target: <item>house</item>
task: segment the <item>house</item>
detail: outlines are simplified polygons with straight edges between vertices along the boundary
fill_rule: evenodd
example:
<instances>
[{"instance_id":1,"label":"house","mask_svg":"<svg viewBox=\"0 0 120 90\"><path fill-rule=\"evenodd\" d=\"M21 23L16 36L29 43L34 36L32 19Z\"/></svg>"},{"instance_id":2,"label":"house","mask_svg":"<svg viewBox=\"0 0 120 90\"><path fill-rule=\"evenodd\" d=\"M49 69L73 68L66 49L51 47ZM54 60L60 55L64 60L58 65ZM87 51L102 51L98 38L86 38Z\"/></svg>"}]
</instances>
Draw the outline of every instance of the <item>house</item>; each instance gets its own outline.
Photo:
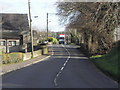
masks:
<instances>
[{"instance_id":1,"label":"house","mask_svg":"<svg viewBox=\"0 0 120 90\"><path fill-rule=\"evenodd\" d=\"M17 52L25 50L28 47L26 46L28 42L29 44L30 42L30 34L29 27L28 18L27 14L18 14L4 13L0 13L0 17L2 17L2 21L0 23L0 28L1 26L0 31L1 36L0 41L0 50L2 50L2 52L6 53L13 52Z\"/></svg>"}]
</instances>

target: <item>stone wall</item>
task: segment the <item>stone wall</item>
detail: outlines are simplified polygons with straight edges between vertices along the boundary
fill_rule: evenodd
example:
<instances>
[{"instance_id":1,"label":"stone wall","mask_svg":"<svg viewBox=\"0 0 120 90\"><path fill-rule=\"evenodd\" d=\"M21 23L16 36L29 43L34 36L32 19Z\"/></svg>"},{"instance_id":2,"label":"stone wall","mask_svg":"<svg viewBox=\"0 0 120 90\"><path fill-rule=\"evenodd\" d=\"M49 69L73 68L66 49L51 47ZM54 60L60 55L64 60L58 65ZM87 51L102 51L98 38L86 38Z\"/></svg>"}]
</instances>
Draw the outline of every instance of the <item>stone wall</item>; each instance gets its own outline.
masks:
<instances>
[{"instance_id":1,"label":"stone wall","mask_svg":"<svg viewBox=\"0 0 120 90\"><path fill-rule=\"evenodd\" d=\"M36 56L42 55L42 50L38 50L33 52L33 57L38 57Z\"/></svg>"},{"instance_id":2,"label":"stone wall","mask_svg":"<svg viewBox=\"0 0 120 90\"><path fill-rule=\"evenodd\" d=\"M31 52L26 52L28 53L23 53L23 61L31 59Z\"/></svg>"},{"instance_id":3,"label":"stone wall","mask_svg":"<svg viewBox=\"0 0 120 90\"><path fill-rule=\"evenodd\" d=\"M7 54L3 53L5 54L0 54L0 56L4 59L2 60L3 64L14 63L21 61L23 61L31 59L31 55L32 57L31 52L24 53L16 52L14 53L9 53ZM33 57L36 57L41 55L48 54L48 48L46 47L47 48L40 49L36 51L33 52Z\"/></svg>"}]
</instances>

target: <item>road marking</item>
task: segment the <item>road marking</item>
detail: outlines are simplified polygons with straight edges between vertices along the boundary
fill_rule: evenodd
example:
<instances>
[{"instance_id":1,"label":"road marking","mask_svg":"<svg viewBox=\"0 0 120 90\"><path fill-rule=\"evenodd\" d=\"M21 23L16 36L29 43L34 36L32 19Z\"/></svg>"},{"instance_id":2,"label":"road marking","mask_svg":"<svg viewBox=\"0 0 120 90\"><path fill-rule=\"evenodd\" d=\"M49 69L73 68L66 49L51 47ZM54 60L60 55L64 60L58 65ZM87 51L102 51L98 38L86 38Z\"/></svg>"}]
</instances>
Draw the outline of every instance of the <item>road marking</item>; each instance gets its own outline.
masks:
<instances>
[{"instance_id":1,"label":"road marking","mask_svg":"<svg viewBox=\"0 0 120 90\"><path fill-rule=\"evenodd\" d=\"M59 88L57 81L57 79L64 69L70 58L71 58L70 53L64 45L61 46L64 47L64 48L67 52L69 55L67 58L67 59L61 68L60 71L59 71L54 79L54 83L56 88Z\"/></svg>"},{"instance_id":2,"label":"road marking","mask_svg":"<svg viewBox=\"0 0 120 90\"><path fill-rule=\"evenodd\" d=\"M61 72L64 68L63 66L61 69Z\"/></svg>"}]
</instances>

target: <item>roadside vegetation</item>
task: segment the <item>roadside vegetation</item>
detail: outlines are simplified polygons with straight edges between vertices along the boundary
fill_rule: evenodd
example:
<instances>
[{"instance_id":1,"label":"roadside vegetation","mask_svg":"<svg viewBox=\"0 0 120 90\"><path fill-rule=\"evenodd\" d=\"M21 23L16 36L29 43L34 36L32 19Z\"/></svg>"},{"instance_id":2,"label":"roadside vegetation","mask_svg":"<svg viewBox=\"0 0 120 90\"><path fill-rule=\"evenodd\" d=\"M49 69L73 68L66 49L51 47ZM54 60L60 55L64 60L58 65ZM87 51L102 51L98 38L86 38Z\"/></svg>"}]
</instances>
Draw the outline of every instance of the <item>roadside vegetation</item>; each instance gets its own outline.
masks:
<instances>
[{"instance_id":1,"label":"roadside vegetation","mask_svg":"<svg viewBox=\"0 0 120 90\"><path fill-rule=\"evenodd\" d=\"M92 56L90 58L98 67L99 68L108 75L117 81L118 81L119 78L120 80L120 72L118 71L120 68L119 64L120 60L120 47L116 47L114 48L108 53L104 55L100 55Z\"/></svg>"},{"instance_id":2,"label":"roadside vegetation","mask_svg":"<svg viewBox=\"0 0 120 90\"><path fill-rule=\"evenodd\" d=\"M16 52L8 53L4 53L0 54L1 60L2 58L2 63L1 64L5 65L10 64L17 63L27 60L32 59L38 56L48 54L48 48L46 44L44 45L45 44L41 45L39 44L38 46L34 46L34 52L33 50L34 55L33 53L33 58L31 58L31 51L25 52Z\"/></svg>"},{"instance_id":3,"label":"roadside vegetation","mask_svg":"<svg viewBox=\"0 0 120 90\"><path fill-rule=\"evenodd\" d=\"M2 51L0 51L0 56L2 53Z\"/></svg>"},{"instance_id":4,"label":"roadside vegetation","mask_svg":"<svg viewBox=\"0 0 120 90\"><path fill-rule=\"evenodd\" d=\"M108 53L111 48L114 41L115 33L117 28L119 28L120 24L120 11L119 6L120 8L120 3L116 2L94 2L96 3L90 2L58 2L57 4L58 10L58 14L60 18L60 23L65 24L66 28L66 32L71 38L71 42L74 43L78 43L79 40L80 42L80 43L83 47L83 48L87 49L90 54L104 54Z\"/></svg>"},{"instance_id":5,"label":"roadside vegetation","mask_svg":"<svg viewBox=\"0 0 120 90\"><path fill-rule=\"evenodd\" d=\"M118 28L120 28L120 11L119 6L120 8L120 3L116 2L58 2L57 4L58 10L58 14L60 18L60 23L65 24L66 28L66 32L69 36L71 44L72 43L74 43L80 45L81 47L80 49L89 57L91 57L91 60L103 71L113 77L117 79L120 75L120 72L118 75L118 70L119 64L118 66L118 61L120 57L120 46L114 47L113 43L117 43L117 40L119 40L114 38L118 38L117 35Z\"/></svg>"},{"instance_id":6,"label":"roadside vegetation","mask_svg":"<svg viewBox=\"0 0 120 90\"><path fill-rule=\"evenodd\" d=\"M58 44L58 40L56 38L52 37L48 37L50 43L51 42L54 44Z\"/></svg>"},{"instance_id":7,"label":"roadside vegetation","mask_svg":"<svg viewBox=\"0 0 120 90\"><path fill-rule=\"evenodd\" d=\"M2 53L3 49L0 49L0 55L4 53L3 52Z\"/></svg>"},{"instance_id":8,"label":"roadside vegetation","mask_svg":"<svg viewBox=\"0 0 120 90\"><path fill-rule=\"evenodd\" d=\"M11 63L17 63L23 61L23 53L15 52L14 53L2 54L1 53L2 59L2 64L11 64L9 63L13 64Z\"/></svg>"}]
</instances>

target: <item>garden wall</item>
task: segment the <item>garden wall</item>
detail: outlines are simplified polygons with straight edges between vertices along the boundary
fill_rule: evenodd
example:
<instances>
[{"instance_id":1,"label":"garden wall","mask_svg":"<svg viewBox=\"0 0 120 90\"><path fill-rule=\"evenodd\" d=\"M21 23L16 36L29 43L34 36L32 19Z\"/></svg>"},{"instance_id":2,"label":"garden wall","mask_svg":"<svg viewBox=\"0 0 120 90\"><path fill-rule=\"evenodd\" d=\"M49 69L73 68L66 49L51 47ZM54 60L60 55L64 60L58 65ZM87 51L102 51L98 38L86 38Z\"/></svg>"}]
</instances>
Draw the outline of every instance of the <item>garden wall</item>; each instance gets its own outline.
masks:
<instances>
[{"instance_id":1,"label":"garden wall","mask_svg":"<svg viewBox=\"0 0 120 90\"><path fill-rule=\"evenodd\" d=\"M15 53L1 54L0 53L0 57L2 57L2 62L3 64L16 63L22 61L28 60L31 59L31 55L32 57L31 52L23 53L17 52L13 52ZM46 47L44 48L33 52L33 57L36 57L40 55L48 54L48 48Z\"/></svg>"}]
</instances>

